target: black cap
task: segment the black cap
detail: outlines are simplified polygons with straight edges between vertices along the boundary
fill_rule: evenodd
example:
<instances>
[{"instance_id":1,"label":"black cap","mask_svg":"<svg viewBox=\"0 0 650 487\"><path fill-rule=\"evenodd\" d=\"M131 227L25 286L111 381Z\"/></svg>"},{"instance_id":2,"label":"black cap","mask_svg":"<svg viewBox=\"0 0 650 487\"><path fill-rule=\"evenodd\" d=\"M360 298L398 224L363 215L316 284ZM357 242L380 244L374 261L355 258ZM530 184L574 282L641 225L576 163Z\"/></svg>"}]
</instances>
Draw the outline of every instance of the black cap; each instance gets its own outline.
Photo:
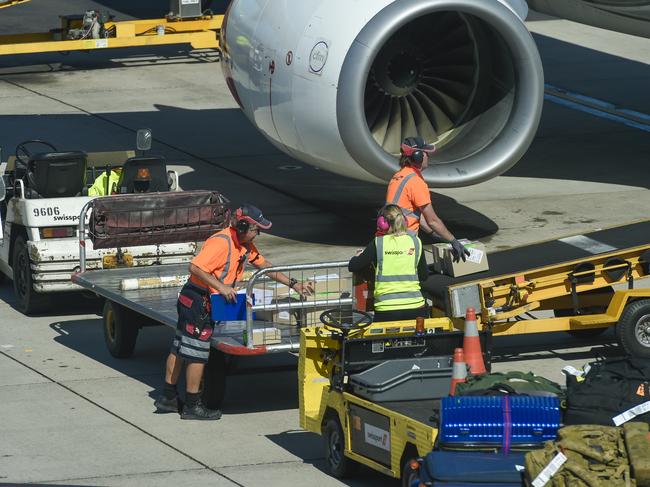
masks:
<instances>
[{"instance_id":1,"label":"black cap","mask_svg":"<svg viewBox=\"0 0 650 487\"><path fill-rule=\"evenodd\" d=\"M243 220L247 221L252 224L256 225L260 228L266 230L271 229L272 223L264 217L260 209L252 205L248 204L243 204L236 212L236 220Z\"/></svg>"},{"instance_id":2,"label":"black cap","mask_svg":"<svg viewBox=\"0 0 650 487\"><path fill-rule=\"evenodd\" d=\"M409 147L416 149L422 150L426 152L431 152L435 151L435 145L431 144L426 144L423 138L419 136L413 137L408 137L404 139L403 144Z\"/></svg>"}]
</instances>

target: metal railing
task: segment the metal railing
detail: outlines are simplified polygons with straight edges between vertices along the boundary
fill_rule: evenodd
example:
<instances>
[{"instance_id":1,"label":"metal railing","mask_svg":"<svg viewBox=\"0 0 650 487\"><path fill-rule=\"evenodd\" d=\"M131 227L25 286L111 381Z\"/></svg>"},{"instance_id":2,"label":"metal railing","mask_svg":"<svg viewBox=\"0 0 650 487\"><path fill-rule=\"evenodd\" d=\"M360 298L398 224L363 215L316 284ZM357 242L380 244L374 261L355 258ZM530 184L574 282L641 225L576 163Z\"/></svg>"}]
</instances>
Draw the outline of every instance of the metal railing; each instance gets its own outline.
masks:
<instances>
[{"instance_id":1,"label":"metal railing","mask_svg":"<svg viewBox=\"0 0 650 487\"><path fill-rule=\"evenodd\" d=\"M320 324L320 313L325 310L334 308L339 310L341 314L350 314L355 304L353 288L352 275L347 269L348 261L276 266L258 270L251 276L246 287L246 296L247 304L244 343L250 350L262 344L269 349L294 349L302 326ZM303 297L287 287L272 280L268 275L281 271L290 278L294 278L301 282L312 282L315 291L310 295ZM273 332L279 332L281 337L272 333L267 337L269 328L258 326L261 321L269 323ZM258 319L254 321L254 313ZM256 340L255 333L260 336Z\"/></svg>"}]
</instances>

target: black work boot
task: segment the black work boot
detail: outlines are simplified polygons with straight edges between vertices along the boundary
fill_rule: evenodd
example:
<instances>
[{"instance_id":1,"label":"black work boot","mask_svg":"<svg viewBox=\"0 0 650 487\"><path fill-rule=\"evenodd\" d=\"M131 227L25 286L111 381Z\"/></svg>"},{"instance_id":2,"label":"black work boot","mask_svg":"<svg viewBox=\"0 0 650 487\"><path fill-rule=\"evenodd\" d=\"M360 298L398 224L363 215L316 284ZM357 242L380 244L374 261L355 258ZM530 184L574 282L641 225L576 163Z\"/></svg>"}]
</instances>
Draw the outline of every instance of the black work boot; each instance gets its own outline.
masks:
<instances>
[{"instance_id":1,"label":"black work boot","mask_svg":"<svg viewBox=\"0 0 650 487\"><path fill-rule=\"evenodd\" d=\"M189 393L187 395L187 402L184 406L181 413L181 419L196 420L219 420L222 414L220 410L216 409L209 409L201 402L199 393L195 394Z\"/></svg>"},{"instance_id":2,"label":"black work boot","mask_svg":"<svg viewBox=\"0 0 650 487\"><path fill-rule=\"evenodd\" d=\"M182 411L183 405L178 396L176 385L165 382L162 394L156 399L154 403L157 413L169 413L176 412L180 413Z\"/></svg>"},{"instance_id":3,"label":"black work boot","mask_svg":"<svg viewBox=\"0 0 650 487\"><path fill-rule=\"evenodd\" d=\"M183 405L178 396L170 397L172 398L166 397L165 394L161 395L155 400L154 404L157 413L179 413L183 410Z\"/></svg>"}]
</instances>

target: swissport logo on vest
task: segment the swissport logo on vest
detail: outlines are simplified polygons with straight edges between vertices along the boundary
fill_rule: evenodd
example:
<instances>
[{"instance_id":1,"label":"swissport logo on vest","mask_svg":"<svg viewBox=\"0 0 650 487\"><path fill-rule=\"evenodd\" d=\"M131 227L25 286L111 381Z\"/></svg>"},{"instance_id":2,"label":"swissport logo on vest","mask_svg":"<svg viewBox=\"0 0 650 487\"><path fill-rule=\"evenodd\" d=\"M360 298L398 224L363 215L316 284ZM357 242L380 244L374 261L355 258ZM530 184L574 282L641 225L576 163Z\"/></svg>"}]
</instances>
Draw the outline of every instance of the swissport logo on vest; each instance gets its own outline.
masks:
<instances>
[{"instance_id":1,"label":"swissport logo on vest","mask_svg":"<svg viewBox=\"0 0 650 487\"><path fill-rule=\"evenodd\" d=\"M413 255L415 252L415 248L413 248L413 247L408 249L408 251L400 250L390 250L384 251L384 255L402 255L407 252L407 255Z\"/></svg>"}]
</instances>

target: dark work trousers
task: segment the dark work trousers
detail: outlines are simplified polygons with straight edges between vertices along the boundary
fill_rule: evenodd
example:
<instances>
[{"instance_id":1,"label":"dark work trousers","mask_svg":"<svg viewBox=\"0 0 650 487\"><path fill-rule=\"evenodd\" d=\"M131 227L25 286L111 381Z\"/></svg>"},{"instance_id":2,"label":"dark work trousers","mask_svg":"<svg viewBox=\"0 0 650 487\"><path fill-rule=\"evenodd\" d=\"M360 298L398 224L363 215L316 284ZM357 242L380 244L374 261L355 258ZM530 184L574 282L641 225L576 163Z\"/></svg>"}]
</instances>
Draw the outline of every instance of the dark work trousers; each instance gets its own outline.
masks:
<instances>
[{"instance_id":1,"label":"dark work trousers","mask_svg":"<svg viewBox=\"0 0 650 487\"><path fill-rule=\"evenodd\" d=\"M188 282L180 292L177 304L178 318L176 334L170 351L183 358L186 362L195 363L208 363L210 351L210 340L213 331L213 327L209 311L209 293Z\"/></svg>"}]
</instances>

